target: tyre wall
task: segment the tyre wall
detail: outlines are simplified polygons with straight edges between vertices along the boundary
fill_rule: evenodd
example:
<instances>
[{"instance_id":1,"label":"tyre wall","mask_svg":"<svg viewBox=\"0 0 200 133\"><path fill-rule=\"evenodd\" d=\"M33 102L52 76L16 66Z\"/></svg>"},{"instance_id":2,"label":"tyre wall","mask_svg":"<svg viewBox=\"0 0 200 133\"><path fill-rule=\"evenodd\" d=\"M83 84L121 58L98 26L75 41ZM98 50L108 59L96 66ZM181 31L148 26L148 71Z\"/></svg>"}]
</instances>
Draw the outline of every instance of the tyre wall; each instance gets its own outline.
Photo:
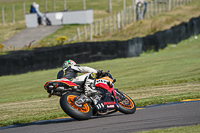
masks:
<instances>
[{"instance_id":1,"label":"tyre wall","mask_svg":"<svg viewBox=\"0 0 200 133\"><path fill-rule=\"evenodd\" d=\"M153 50L157 51L164 48L169 44L176 44L182 40L187 39L191 36L196 35L200 33L200 17L196 18L192 18L189 22L185 23L185 22L171 28L167 30L160 31L152 35L148 35L142 38L138 37L133 38L129 40L123 41L117 41L95 42L86 42L70 44L61 46L49 47L37 48L33 50L29 51L14 51L9 54L0 56L0 76L5 75L18 74L25 73L31 71L43 70L61 67L64 60L71 59L75 60L78 63L84 63L105 60L118 58L135 57L139 56L143 51Z\"/></svg>"}]
</instances>

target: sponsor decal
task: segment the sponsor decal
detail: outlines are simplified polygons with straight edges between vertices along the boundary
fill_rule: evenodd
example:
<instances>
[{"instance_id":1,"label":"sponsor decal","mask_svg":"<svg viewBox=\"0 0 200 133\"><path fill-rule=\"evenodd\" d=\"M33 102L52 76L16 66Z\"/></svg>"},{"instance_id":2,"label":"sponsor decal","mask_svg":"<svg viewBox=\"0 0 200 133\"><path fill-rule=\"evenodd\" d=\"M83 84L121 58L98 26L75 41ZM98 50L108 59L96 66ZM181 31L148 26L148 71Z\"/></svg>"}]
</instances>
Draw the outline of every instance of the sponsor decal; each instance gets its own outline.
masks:
<instances>
[{"instance_id":1,"label":"sponsor decal","mask_svg":"<svg viewBox=\"0 0 200 133\"><path fill-rule=\"evenodd\" d=\"M104 102L104 105L115 105L117 103L113 102Z\"/></svg>"},{"instance_id":2,"label":"sponsor decal","mask_svg":"<svg viewBox=\"0 0 200 133\"><path fill-rule=\"evenodd\" d=\"M92 78L90 79L95 79L96 75L95 73L91 73L90 77Z\"/></svg>"},{"instance_id":3,"label":"sponsor decal","mask_svg":"<svg viewBox=\"0 0 200 133\"><path fill-rule=\"evenodd\" d=\"M104 107L103 103L98 104L96 105L97 109L104 108Z\"/></svg>"},{"instance_id":4,"label":"sponsor decal","mask_svg":"<svg viewBox=\"0 0 200 133\"><path fill-rule=\"evenodd\" d=\"M102 79L99 79L95 82L98 83L102 83L107 84L107 81Z\"/></svg>"},{"instance_id":5,"label":"sponsor decal","mask_svg":"<svg viewBox=\"0 0 200 133\"><path fill-rule=\"evenodd\" d=\"M116 106L112 105L107 105L107 108L114 108Z\"/></svg>"},{"instance_id":6,"label":"sponsor decal","mask_svg":"<svg viewBox=\"0 0 200 133\"><path fill-rule=\"evenodd\" d=\"M96 82L97 87L100 83L101 84L105 85L111 88L115 85L110 81L108 81L103 79L99 79L97 80L96 81Z\"/></svg>"}]
</instances>

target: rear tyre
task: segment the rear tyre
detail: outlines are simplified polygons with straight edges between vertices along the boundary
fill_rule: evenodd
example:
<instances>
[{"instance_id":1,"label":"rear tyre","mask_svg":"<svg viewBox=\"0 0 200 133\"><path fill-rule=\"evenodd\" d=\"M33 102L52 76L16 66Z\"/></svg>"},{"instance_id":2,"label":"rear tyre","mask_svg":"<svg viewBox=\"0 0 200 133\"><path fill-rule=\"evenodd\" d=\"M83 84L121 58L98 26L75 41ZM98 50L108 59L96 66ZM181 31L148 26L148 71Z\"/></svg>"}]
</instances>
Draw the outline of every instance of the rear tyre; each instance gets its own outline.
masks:
<instances>
[{"instance_id":1,"label":"rear tyre","mask_svg":"<svg viewBox=\"0 0 200 133\"><path fill-rule=\"evenodd\" d=\"M80 96L77 94L72 94L66 93L68 94L63 95L60 100L60 105L63 111L67 114L73 118L77 120L85 120L91 118L92 114L92 109L90 104L86 103L84 103L80 105L76 104L76 99Z\"/></svg>"},{"instance_id":2,"label":"rear tyre","mask_svg":"<svg viewBox=\"0 0 200 133\"><path fill-rule=\"evenodd\" d=\"M119 111L125 114L131 114L135 113L136 109L136 106L133 100L127 95L121 92L120 91L121 95L122 93L125 98L125 99L118 103L119 105Z\"/></svg>"}]
</instances>

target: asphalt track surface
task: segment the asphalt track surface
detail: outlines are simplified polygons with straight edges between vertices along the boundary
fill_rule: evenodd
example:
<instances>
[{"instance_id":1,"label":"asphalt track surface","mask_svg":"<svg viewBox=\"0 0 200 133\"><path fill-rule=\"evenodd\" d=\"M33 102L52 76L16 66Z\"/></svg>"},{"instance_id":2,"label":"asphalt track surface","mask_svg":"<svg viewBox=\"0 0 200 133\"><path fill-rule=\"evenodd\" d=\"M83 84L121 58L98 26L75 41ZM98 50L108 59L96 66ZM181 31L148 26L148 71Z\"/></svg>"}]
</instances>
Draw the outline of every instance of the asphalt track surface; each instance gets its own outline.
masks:
<instances>
[{"instance_id":1,"label":"asphalt track surface","mask_svg":"<svg viewBox=\"0 0 200 133\"><path fill-rule=\"evenodd\" d=\"M2 43L6 46L3 48L7 49L6 48L11 46L16 48L19 49L23 48L23 47L27 46L31 43L32 44L51 34L61 28L63 27L61 26L38 26L40 27L32 28L26 28L21 31L13 36L7 40L3 42ZM56 38L55 39L56 41Z\"/></svg>"},{"instance_id":2,"label":"asphalt track surface","mask_svg":"<svg viewBox=\"0 0 200 133\"><path fill-rule=\"evenodd\" d=\"M11 126L0 128L0 133L115 133L128 133L154 129L163 128L168 128L173 127L184 126L200 124L200 101L192 101L188 102L170 103L163 105L153 106L149 106L145 108L138 109L135 114L127 115L118 112L110 115L98 117L92 117L91 119L82 121L78 121L71 118L60 119L54 120L44 121L40 121L26 124Z\"/></svg>"}]
</instances>

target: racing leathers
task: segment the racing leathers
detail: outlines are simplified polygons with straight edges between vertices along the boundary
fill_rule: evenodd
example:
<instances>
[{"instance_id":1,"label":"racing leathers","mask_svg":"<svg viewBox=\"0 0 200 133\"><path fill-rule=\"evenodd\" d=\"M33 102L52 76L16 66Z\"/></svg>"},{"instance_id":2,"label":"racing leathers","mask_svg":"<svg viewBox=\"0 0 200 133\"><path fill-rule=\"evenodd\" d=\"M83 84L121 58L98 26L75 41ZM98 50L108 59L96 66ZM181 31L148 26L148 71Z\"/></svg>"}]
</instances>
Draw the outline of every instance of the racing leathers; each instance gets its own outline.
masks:
<instances>
[{"instance_id":1,"label":"racing leathers","mask_svg":"<svg viewBox=\"0 0 200 133\"><path fill-rule=\"evenodd\" d=\"M84 67L77 65L72 65L67 68L63 69L64 73L65 74L63 74L66 79L70 80L75 83L78 84L84 83L83 87L84 85L85 94L88 95L98 92L95 90L94 83L95 82L94 79L95 77L90 75L97 74L98 71L97 70L90 67ZM85 74L84 74L80 76L78 76L78 73L87 73Z\"/></svg>"}]
</instances>

